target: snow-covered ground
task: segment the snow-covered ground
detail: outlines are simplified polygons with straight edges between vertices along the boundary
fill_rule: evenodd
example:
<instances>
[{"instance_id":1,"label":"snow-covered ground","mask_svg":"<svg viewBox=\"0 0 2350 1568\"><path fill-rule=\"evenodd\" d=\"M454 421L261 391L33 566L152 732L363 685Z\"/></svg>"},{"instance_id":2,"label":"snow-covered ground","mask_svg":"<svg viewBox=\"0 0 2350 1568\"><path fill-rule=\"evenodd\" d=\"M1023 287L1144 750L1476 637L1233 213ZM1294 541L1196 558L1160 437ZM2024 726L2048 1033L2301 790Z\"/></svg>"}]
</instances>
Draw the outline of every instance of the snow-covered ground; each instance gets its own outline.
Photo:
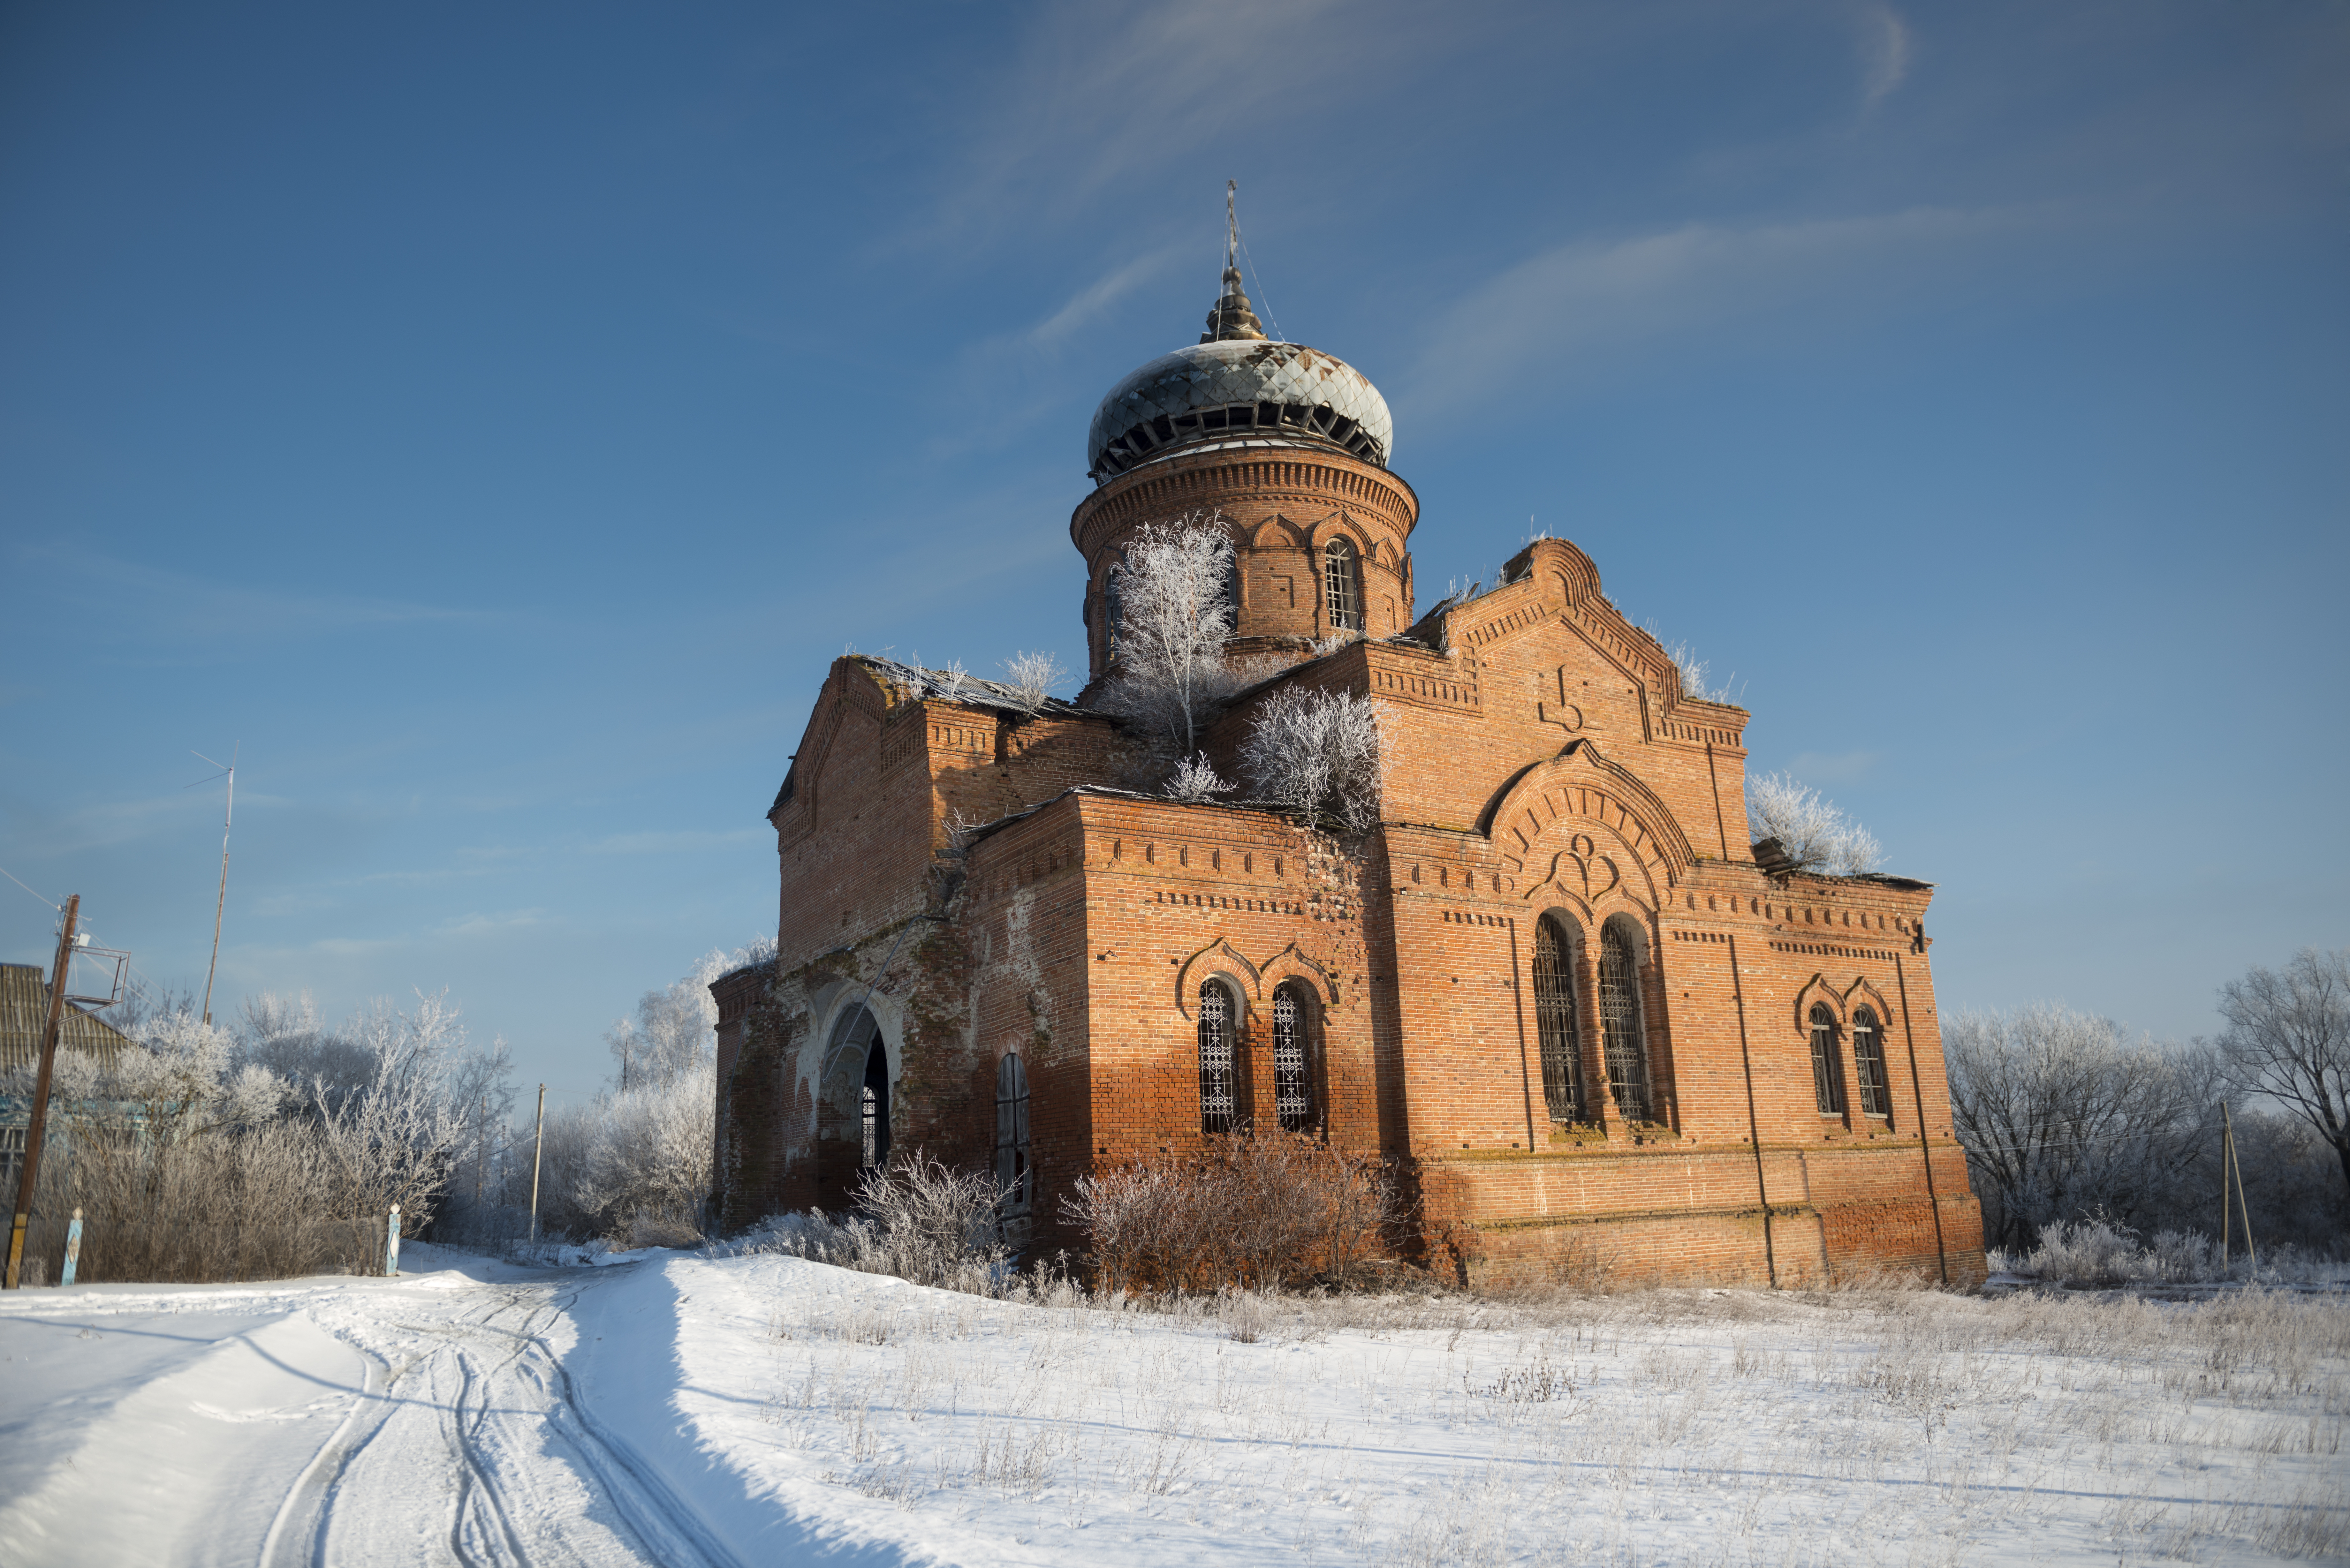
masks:
<instances>
[{"instance_id":1,"label":"snow-covered ground","mask_svg":"<svg viewBox=\"0 0 2350 1568\"><path fill-rule=\"evenodd\" d=\"M0 1305L0 1560L8 1563L940 1562L959 1563L2255 1562L2350 1553L2350 1303L2339 1295L2241 1294L2191 1304L2105 1297L1649 1293L1544 1303L1230 1301L1170 1314L990 1302L773 1255L722 1259L659 1252L608 1267L535 1270L412 1247L401 1279L19 1292Z\"/></svg>"}]
</instances>

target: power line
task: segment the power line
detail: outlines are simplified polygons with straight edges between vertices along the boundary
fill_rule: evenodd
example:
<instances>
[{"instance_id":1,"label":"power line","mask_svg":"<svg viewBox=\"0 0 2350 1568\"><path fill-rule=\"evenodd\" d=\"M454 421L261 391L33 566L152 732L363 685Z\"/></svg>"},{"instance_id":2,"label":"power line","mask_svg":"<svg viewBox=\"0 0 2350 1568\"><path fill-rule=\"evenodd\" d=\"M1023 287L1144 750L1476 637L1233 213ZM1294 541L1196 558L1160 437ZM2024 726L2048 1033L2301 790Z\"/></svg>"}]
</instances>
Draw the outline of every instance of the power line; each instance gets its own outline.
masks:
<instances>
[{"instance_id":1,"label":"power line","mask_svg":"<svg viewBox=\"0 0 2350 1568\"><path fill-rule=\"evenodd\" d=\"M32 888L4 867L0 867L0 873L54 910L61 907Z\"/></svg>"}]
</instances>

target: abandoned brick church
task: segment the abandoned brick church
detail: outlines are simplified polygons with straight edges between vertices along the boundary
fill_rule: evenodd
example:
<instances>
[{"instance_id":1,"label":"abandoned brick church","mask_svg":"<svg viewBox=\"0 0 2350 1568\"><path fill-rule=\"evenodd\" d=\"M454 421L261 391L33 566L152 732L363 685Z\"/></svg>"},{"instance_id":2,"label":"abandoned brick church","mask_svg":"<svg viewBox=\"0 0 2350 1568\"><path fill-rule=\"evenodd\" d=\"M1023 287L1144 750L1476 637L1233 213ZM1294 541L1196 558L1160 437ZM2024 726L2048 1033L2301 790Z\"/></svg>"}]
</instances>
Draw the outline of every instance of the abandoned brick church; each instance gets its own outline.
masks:
<instances>
[{"instance_id":1,"label":"abandoned brick church","mask_svg":"<svg viewBox=\"0 0 2350 1568\"><path fill-rule=\"evenodd\" d=\"M1821 877L1758 862L1745 828L1745 711L1688 695L1668 653L1605 598L1595 562L1565 540L1534 542L1485 593L1415 617L1410 542L1419 502L1394 471L1388 406L1363 375L1320 350L1266 338L1232 271L1200 341L1136 369L1102 400L1088 438L1090 490L1070 521L1086 569L1090 683L1074 702L855 654L835 661L773 808L782 886L776 958L719 981L718 1217L731 1226L784 1209L843 1206L864 1167L911 1146L998 1175L1010 1223L1039 1247L1082 1249L1056 1219L1057 1199L1086 1172L1275 1121L1394 1161L1427 1259L1498 1282L1588 1269L1671 1281L1811 1282L1884 1268L1971 1284L1985 1272L1980 1217L1952 1128L1925 920L1931 888L1897 877ZM1273 810L1133 793L1134 738L1096 704L1115 645L1110 570L1142 524L1199 513L1221 516L1237 550L1234 653L1286 662L1215 721L1204 750L1228 778L1256 704L1293 683L1376 698L1388 763L1378 826L1343 843Z\"/></svg>"}]
</instances>

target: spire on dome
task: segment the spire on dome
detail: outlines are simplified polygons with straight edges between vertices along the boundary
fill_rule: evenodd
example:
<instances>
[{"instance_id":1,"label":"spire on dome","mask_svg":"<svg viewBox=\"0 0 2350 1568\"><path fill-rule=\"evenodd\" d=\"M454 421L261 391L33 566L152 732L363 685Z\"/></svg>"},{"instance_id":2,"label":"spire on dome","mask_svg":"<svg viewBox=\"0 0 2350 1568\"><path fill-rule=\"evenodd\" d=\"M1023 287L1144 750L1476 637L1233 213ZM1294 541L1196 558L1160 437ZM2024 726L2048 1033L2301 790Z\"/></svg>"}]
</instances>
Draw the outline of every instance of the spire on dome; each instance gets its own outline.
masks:
<instances>
[{"instance_id":1,"label":"spire on dome","mask_svg":"<svg viewBox=\"0 0 2350 1568\"><path fill-rule=\"evenodd\" d=\"M1208 330L1201 335L1201 343L1222 340L1263 340L1267 337L1246 296L1237 265L1238 244L1236 213L1236 181L1227 181L1228 233L1226 264L1222 275L1222 292L1205 319Z\"/></svg>"}]
</instances>

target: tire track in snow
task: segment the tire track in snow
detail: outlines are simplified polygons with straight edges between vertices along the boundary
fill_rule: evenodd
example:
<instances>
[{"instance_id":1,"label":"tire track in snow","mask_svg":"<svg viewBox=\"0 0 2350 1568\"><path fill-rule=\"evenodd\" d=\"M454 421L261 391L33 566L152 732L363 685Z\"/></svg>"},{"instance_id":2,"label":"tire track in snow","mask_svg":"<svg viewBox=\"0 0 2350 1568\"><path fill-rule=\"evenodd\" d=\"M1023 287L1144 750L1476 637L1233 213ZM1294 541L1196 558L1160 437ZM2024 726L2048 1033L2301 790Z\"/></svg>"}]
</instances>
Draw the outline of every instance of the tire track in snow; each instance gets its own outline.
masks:
<instances>
[{"instance_id":1,"label":"tire track in snow","mask_svg":"<svg viewBox=\"0 0 2350 1568\"><path fill-rule=\"evenodd\" d=\"M637 1451L586 1409L549 1337L583 1292L598 1287L606 1274L558 1283L474 1287L450 1294L448 1316L419 1317L436 1302L399 1299L394 1315L362 1309L328 1326L370 1356L369 1389L289 1492L261 1554L265 1568L362 1562L445 1562L477 1568L492 1564L653 1563L678 1568L733 1568L733 1559Z\"/></svg>"}]
</instances>

